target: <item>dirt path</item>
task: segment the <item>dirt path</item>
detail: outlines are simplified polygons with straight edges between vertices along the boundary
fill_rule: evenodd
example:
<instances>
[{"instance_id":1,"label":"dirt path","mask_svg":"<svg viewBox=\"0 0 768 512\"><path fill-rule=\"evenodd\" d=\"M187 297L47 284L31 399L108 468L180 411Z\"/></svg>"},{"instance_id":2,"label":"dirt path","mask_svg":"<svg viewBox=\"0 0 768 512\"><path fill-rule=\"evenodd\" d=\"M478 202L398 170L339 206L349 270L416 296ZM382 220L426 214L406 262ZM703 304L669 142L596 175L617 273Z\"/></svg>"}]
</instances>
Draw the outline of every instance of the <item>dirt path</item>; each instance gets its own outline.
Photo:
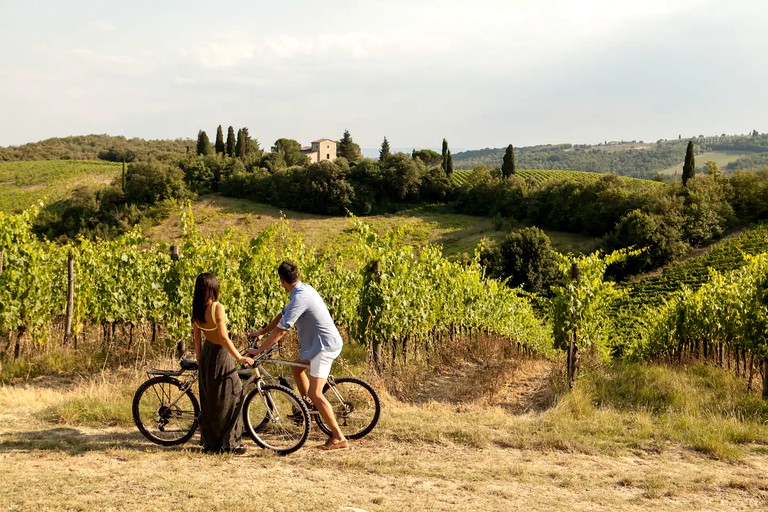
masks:
<instances>
[{"instance_id":1,"label":"dirt path","mask_svg":"<svg viewBox=\"0 0 768 512\"><path fill-rule=\"evenodd\" d=\"M504 418L534 415L549 368L537 363L505 371L495 372L481 365L429 379L408 404L386 396L381 423L368 438L353 443L351 450L327 453L312 448L322 441L316 430L304 449L288 457L278 457L250 445L246 456L212 456L202 454L194 441L180 448L161 448L145 441L133 427L89 428L41 421L39 412L49 406L87 393L98 394L99 389L76 387L60 391L36 384L0 389L0 510L19 511L76 510L209 510L430 511L511 510L634 511L700 511L765 510L768 506L768 454L755 449L736 463L717 461L674 447L657 454L642 452L613 455L575 453L559 450L513 449L499 442L468 439L458 422L477 421L483 432L496 432L515 427ZM493 397L477 396L465 412L456 407L459 389L468 389L482 374L503 383ZM482 400L493 402L494 415L480 415ZM418 429L423 437L412 435Z\"/></svg>"},{"instance_id":2,"label":"dirt path","mask_svg":"<svg viewBox=\"0 0 768 512\"><path fill-rule=\"evenodd\" d=\"M24 441L8 442L8 433L0 433L0 461L4 482L0 503L1 510L230 510L246 507L250 510L344 510L344 506L367 510L585 510L598 511L631 510L760 510L768 506L768 487L763 477L768 470L767 457L752 457L733 465L677 453L654 456L605 457L494 448L479 450L453 446L406 446L376 437L356 443L348 452L325 453L307 447L296 455L280 458L255 449L240 457L202 455L196 448L168 449L151 446L131 431L41 430L16 432L12 437L32 440L55 439L48 448L25 446ZM73 446L85 442L88 452L67 454L67 438Z\"/></svg>"}]
</instances>

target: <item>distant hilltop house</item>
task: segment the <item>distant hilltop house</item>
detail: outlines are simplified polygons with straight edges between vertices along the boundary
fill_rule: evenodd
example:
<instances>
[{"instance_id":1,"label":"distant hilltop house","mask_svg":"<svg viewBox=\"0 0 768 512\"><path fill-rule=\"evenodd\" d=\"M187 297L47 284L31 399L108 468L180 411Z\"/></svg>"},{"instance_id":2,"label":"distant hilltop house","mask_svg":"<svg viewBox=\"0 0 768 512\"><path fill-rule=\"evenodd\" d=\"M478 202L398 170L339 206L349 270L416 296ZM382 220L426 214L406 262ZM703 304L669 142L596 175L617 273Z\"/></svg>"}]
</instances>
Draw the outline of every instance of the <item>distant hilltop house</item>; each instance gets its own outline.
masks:
<instances>
[{"instance_id":1,"label":"distant hilltop house","mask_svg":"<svg viewBox=\"0 0 768 512\"><path fill-rule=\"evenodd\" d=\"M336 141L328 139L321 139L312 141L311 146L307 147L302 147L301 153L308 156L310 159L311 163L316 163L322 160L334 161L336 158L337 145Z\"/></svg>"}]
</instances>

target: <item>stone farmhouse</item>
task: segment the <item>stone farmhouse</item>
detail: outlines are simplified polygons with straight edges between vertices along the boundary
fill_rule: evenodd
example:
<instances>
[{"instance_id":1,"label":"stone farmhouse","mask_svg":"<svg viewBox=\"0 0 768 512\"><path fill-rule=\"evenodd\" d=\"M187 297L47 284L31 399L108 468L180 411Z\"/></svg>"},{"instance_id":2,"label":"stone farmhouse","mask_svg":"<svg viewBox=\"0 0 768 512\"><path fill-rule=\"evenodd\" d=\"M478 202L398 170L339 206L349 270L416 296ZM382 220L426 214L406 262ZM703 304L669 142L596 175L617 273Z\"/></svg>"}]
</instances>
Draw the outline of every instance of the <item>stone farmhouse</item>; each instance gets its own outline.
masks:
<instances>
[{"instance_id":1,"label":"stone farmhouse","mask_svg":"<svg viewBox=\"0 0 768 512\"><path fill-rule=\"evenodd\" d=\"M312 141L311 146L302 148L301 153L309 157L311 163L316 163L322 160L334 161L336 159L337 143L336 141L328 139L318 139L320 140Z\"/></svg>"}]
</instances>

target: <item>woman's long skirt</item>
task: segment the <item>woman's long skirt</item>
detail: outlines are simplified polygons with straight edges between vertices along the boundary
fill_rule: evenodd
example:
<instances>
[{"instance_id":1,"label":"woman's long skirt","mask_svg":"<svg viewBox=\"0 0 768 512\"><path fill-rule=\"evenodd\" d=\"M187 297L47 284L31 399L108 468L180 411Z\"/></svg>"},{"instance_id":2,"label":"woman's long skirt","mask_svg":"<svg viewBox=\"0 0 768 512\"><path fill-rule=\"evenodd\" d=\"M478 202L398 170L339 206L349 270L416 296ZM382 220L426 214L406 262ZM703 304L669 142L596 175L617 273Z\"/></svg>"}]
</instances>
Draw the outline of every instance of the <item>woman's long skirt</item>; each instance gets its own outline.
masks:
<instances>
[{"instance_id":1,"label":"woman's long skirt","mask_svg":"<svg viewBox=\"0 0 768 512\"><path fill-rule=\"evenodd\" d=\"M232 451L242 445L242 432L243 428L241 410L241 405L243 398L243 388L235 367L234 360L225 347L207 341L203 344L199 368L199 388L201 411L200 428L202 449L207 452L217 452Z\"/></svg>"}]
</instances>

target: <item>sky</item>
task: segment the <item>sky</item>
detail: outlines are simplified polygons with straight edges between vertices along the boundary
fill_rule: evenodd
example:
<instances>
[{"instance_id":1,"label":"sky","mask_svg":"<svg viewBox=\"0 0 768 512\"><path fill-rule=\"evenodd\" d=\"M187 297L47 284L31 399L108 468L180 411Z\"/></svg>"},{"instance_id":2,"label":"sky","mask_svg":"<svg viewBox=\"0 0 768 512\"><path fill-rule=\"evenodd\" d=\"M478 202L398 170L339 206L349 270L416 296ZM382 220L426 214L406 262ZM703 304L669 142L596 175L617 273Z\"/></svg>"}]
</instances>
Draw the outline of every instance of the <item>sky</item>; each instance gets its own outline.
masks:
<instances>
[{"instance_id":1,"label":"sky","mask_svg":"<svg viewBox=\"0 0 768 512\"><path fill-rule=\"evenodd\" d=\"M217 126L245 127L266 149L283 136L307 145L318 138L340 139L346 129L361 147L376 148L386 136L392 147L438 148L445 137L454 153L461 149L567 143L598 143L608 140L643 140L768 131L768 0L592 0L286 1L100 0L0 0L0 146L18 145L54 137L103 133L148 139L195 138L201 128L214 140Z\"/></svg>"}]
</instances>

